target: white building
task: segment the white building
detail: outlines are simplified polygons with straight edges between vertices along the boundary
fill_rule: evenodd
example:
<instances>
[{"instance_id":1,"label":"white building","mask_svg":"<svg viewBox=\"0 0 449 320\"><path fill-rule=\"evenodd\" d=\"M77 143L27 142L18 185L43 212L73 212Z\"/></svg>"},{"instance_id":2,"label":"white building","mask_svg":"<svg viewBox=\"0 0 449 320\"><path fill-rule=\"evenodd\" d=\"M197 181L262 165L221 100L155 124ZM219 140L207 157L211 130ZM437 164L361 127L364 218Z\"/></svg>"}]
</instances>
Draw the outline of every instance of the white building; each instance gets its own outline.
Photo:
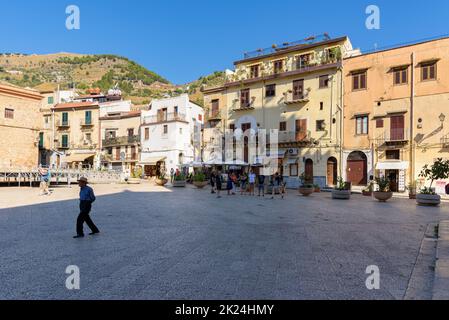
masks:
<instances>
[{"instance_id":1,"label":"white building","mask_svg":"<svg viewBox=\"0 0 449 320\"><path fill-rule=\"evenodd\" d=\"M188 95L185 94L178 97L170 98L159 100L153 100L150 106L150 110L142 112L141 141L141 165L144 167L146 176L156 176L164 170L168 173L173 169L177 169L181 170L194 161L201 161L201 130L204 123L204 112L203 108L191 102Z\"/></svg>"}]
</instances>

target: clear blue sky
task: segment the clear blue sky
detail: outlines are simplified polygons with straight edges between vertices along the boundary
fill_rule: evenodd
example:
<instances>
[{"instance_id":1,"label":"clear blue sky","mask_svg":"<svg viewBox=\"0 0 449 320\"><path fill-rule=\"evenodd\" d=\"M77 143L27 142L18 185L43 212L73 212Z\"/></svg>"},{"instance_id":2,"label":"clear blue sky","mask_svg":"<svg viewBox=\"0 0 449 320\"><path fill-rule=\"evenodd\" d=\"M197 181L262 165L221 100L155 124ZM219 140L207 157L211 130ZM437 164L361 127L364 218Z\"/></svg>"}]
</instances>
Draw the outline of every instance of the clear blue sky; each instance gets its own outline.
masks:
<instances>
[{"instance_id":1,"label":"clear blue sky","mask_svg":"<svg viewBox=\"0 0 449 320\"><path fill-rule=\"evenodd\" d=\"M373 49L375 42L380 47L449 33L449 0L433 0L425 2L414 0L362 0L328 1L278 0L274 1L258 0L183 0L160 1L156 0L129 0L125 1L111 0L29 0L3 3L0 12L0 52L46 53L69 52L94 54L105 53L123 55L162 75L174 83L184 83L215 71L233 67L232 62L242 57L243 52L270 46L274 43L298 40L311 35L327 32L333 37L347 35L351 38L353 45L362 49ZM81 11L81 31L68 31L65 27L65 7L71 4L78 5ZM381 30L367 30L365 26L365 8L372 3L381 8Z\"/></svg>"}]
</instances>

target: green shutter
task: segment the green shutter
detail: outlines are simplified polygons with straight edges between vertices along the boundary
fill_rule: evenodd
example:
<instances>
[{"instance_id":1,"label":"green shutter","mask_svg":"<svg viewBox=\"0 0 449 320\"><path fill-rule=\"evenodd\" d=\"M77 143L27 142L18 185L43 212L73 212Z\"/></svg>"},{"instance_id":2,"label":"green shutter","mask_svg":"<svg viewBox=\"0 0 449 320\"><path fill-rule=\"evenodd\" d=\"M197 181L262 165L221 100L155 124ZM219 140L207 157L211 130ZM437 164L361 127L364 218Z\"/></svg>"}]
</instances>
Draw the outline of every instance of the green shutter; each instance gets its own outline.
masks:
<instances>
[{"instance_id":1,"label":"green shutter","mask_svg":"<svg viewBox=\"0 0 449 320\"><path fill-rule=\"evenodd\" d=\"M67 148L68 146L68 135L62 135L62 147Z\"/></svg>"},{"instance_id":2,"label":"green shutter","mask_svg":"<svg viewBox=\"0 0 449 320\"><path fill-rule=\"evenodd\" d=\"M54 104L54 97L50 96L52 97L48 97L48 104Z\"/></svg>"},{"instance_id":3,"label":"green shutter","mask_svg":"<svg viewBox=\"0 0 449 320\"><path fill-rule=\"evenodd\" d=\"M39 133L39 147L41 150L44 146L44 133Z\"/></svg>"},{"instance_id":4,"label":"green shutter","mask_svg":"<svg viewBox=\"0 0 449 320\"><path fill-rule=\"evenodd\" d=\"M90 125L92 122L92 112L90 111L86 111L85 114L85 123L86 125Z\"/></svg>"},{"instance_id":5,"label":"green shutter","mask_svg":"<svg viewBox=\"0 0 449 320\"><path fill-rule=\"evenodd\" d=\"M67 125L68 123L68 113L66 112L65 111L62 115L62 119L63 125Z\"/></svg>"}]
</instances>

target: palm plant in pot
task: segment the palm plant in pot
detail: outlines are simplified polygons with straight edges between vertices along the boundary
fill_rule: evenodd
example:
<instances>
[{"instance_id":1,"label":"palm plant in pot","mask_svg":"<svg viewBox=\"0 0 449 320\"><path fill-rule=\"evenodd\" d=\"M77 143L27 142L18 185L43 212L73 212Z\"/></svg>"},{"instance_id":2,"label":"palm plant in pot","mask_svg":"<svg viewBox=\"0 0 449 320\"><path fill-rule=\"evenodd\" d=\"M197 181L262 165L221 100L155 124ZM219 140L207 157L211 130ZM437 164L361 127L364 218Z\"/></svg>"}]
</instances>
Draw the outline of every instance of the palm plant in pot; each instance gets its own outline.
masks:
<instances>
[{"instance_id":1,"label":"palm plant in pot","mask_svg":"<svg viewBox=\"0 0 449 320\"><path fill-rule=\"evenodd\" d=\"M313 180L311 178L304 173L300 176L300 178L301 184L299 188L299 193L304 196L306 197L309 196L315 192L315 188L311 180Z\"/></svg>"},{"instance_id":2,"label":"palm plant in pot","mask_svg":"<svg viewBox=\"0 0 449 320\"><path fill-rule=\"evenodd\" d=\"M373 192L373 194L376 199L381 202L385 202L392 198L393 194L394 193L390 191L390 180L385 177L378 177L380 178L376 178L376 183L378 187L378 190Z\"/></svg>"},{"instance_id":3,"label":"palm plant in pot","mask_svg":"<svg viewBox=\"0 0 449 320\"><path fill-rule=\"evenodd\" d=\"M333 199L344 200L349 200L351 196L351 191L350 184L344 181L343 177L339 177L337 181L337 184L334 190L332 190L332 197Z\"/></svg>"},{"instance_id":4,"label":"palm plant in pot","mask_svg":"<svg viewBox=\"0 0 449 320\"><path fill-rule=\"evenodd\" d=\"M427 165L424 166L419 176L427 180L430 180L430 187L423 187L417 195L416 198L418 205L429 206L436 206L440 205L441 201L441 197L436 193L433 187L433 183L438 180L443 180L449 178L449 160L443 160L442 158L438 158L431 166Z\"/></svg>"},{"instance_id":5,"label":"palm plant in pot","mask_svg":"<svg viewBox=\"0 0 449 320\"><path fill-rule=\"evenodd\" d=\"M165 173L161 172L158 177L157 177L155 181L158 186L164 186L168 183L168 179L166 178Z\"/></svg>"},{"instance_id":6,"label":"palm plant in pot","mask_svg":"<svg viewBox=\"0 0 449 320\"><path fill-rule=\"evenodd\" d=\"M142 168L138 167L132 171L131 176L127 181L128 184L139 184L141 183L141 179L143 174L143 172Z\"/></svg>"},{"instance_id":7,"label":"palm plant in pot","mask_svg":"<svg viewBox=\"0 0 449 320\"><path fill-rule=\"evenodd\" d=\"M199 189L203 189L208 183L206 179L206 177L204 173L202 172L197 172L193 177L193 182L194 186L198 188Z\"/></svg>"}]
</instances>

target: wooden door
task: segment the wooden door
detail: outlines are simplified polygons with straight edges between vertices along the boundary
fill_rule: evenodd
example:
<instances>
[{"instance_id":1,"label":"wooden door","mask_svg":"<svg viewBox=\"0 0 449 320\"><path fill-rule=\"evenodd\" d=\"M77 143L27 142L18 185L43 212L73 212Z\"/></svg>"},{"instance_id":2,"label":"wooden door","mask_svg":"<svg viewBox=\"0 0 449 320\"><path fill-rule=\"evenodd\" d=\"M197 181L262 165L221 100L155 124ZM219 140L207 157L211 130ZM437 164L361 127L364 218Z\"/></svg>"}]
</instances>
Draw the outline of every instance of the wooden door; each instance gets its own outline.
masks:
<instances>
[{"instance_id":1,"label":"wooden door","mask_svg":"<svg viewBox=\"0 0 449 320\"><path fill-rule=\"evenodd\" d=\"M404 116L402 115L400 116L394 116L390 118L390 137L391 141L400 141L404 140L404 131L405 125Z\"/></svg>"},{"instance_id":2,"label":"wooden door","mask_svg":"<svg viewBox=\"0 0 449 320\"><path fill-rule=\"evenodd\" d=\"M327 167L327 182L328 186L332 186L336 185L337 181L337 160L332 158L328 160Z\"/></svg>"},{"instance_id":3,"label":"wooden door","mask_svg":"<svg viewBox=\"0 0 449 320\"><path fill-rule=\"evenodd\" d=\"M313 161L314 160L308 159L307 158L305 165L305 174L306 182L309 183L313 183L314 174Z\"/></svg>"},{"instance_id":4,"label":"wooden door","mask_svg":"<svg viewBox=\"0 0 449 320\"><path fill-rule=\"evenodd\" d=\"M249 149L248 142L249 144L249 139L247 135L245 135L244 138L244 162L249 163ZM242 129L244 135L246 131L251 129L251 123L245 123L243 124L242 125Z\"/></svg>"},{"instance_id":5,"label":"wooden door","mask_svg":"<svg viewBox=\"0 0 449 320\"><path fill-rule=\"evenodd\" d=\"M293 100L299 100L303 98L304 94L304 80L296 80L294 81L293 82Z\"/></svg>"},{"instance_id":6,"label":"wooden door","mask_svg":"<svg viewBox=\"0 0 449 320\"><path fill-rule=\"evenodd\" d=\"M347 171L347 180L352 183L352 185L360 186L361 185L366 185L367 183L367 162L364 160L348 160Z\"/></svg>"},{"instance_id":7,"label":"wooden door","mask_svg":"<svg viewBox=\"0 0 449 320\"><path fill-rule=\"evenodd\" d=\"M299 142L305 140L307 137L307 119L299 119L301 120L296 120L296 141Z\"/></svg>"}]
</instances>

